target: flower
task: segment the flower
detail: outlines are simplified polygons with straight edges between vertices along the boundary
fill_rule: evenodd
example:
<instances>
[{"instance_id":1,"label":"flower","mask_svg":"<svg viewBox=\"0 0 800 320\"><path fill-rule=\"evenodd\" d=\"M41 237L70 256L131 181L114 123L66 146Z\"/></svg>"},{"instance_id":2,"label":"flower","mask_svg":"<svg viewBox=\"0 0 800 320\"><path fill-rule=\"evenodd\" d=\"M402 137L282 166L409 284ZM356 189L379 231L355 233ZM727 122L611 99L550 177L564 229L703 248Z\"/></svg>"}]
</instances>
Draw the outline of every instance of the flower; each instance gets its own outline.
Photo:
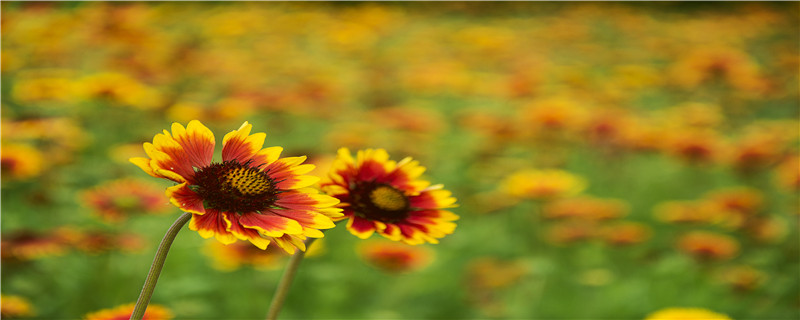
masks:
<instances>
[{"instance_id":1,"label":"flower","mask_svg":"<svg viewBox=\"0 0 800 320\"><path fill-rule=\"evenodd\" d=\"M519 282L522 278L531 273L530 267L523 260L503 260L491 257L483 257L472 260L467 267L467 275L470 289L478 292L509 287Z\"/></svg>"},{"instance_id":2,"label":"flower","mask_svg":"<svg viewBox=\"0 0 800 320\"><path fill-rule=\"evenodd\" d=\"M358 151L355 159L347 148L341 148L328 176L320 185L324 191L340 200L340 206L344 211L344 219L349 219L346 226L350 232L362 239L368 239L375 231L392 241L401 241L408 244L438 243L438 239L454 232L458 216L449 211L442 209L455 207L456 199L441 185L430 186L430 182L417 178L426 170L409 157L397 162L390 160L387 152L383 149L369 149Z\"/></svg>"},{"instance_id":3,"label":"flower","mask_svg":"<svg viewBox=\"0 0 800 320\"><path fill-rule=\"evenodd\" d=\"M520 118L526 123L534 127L531 130L544 132L547 131L570 130L575 128L585 121L587 111L582 108L579 102L573 100L568 98L558 97L536 100L522 107Z\"/></svg>"},{"instance_id":4,"label":"flower","mask_svg":"<svg viewBox=\"0 0 800 320\"><path fill-rule=\"evenodd\" d=\"M720 158L725 147L722 137L715 131L708 129L694 129L680 128L665 132L669 134L665 139L665 145L663 147L667 153L686 162L698 164L703 163L713 163Z\"/></svg>"},{"instance_id":5,"label":"flower","mask_svg":"<svg viewBox=\"0 0 800 320\"><path fill-rule=\"evenodd\" d=\"M249 242L238 241L231 244L224 245L219 242L208 242L204 252L212 259L212 266L216 269L223 271L232 271L237 269L244 265L250 265L256 268L268 270L278 268L282 259L288 256L284 250L279 249L274 246L268 246L264 251L247 243Z\"/></svg>"},{"instance_id":6,"label":"flower","mask_svg":"<svg viewBox=\"0 0 800 320\"><path fill-rule=\"evenodd\" d=\"M31 304L27 299L20 296L12 295L8 295L2 294L0 297L0 316L5 319L13 318L26 317L34 316L35 314Z\"/></svg>"},{"instance_id":7,"label":"flower","mask_svg":"<svg viewBox=\"0 0 800 320\"><path fill-rule=\"evenodd\" d=\"M745 291L752 290L763 284L768 278L767 274L748 265L739 265L727 268L720 272L719 276L719 280L736 290Z\"/></svg>"},{"instance_id":8,"label":"flower","mask_svg":"<svg viewBox=\"0 0 800 320\"><path fill-rule=\"evenodd\" d=\"M18 230L12 233L4 235L0 244L0 251L3 261L26 261L49 257L62 255L66 253L69 248L67 241L57 232L49 232L40 234L29 230Z\"/></svg>"},{"instance_id":9,"label":"flower","mask_svg":"<svg viewBox=\"0 0 800 320\"><path fill-rule=\"evenodd\" d=\"M71 72L67 70L51 69L43 69L45 70L26 71L17 76L11 91L11 95L13 99L20 103L29 104L40 102L52 102L63 103L73 100L74 92L74 86L70 78Z\"/></svg>"},{"instance_id":10,"label":"flower","mask_svg":"<svg viewBox=\"0 0 800 320\"><path fill-rule=\"evenodd\" d=\"M598 227L596 223L592 221L565 221L554 224L549 227L545 236L548 242L558 245L566 245L577 242L590 240L596 237L598 232Z\"/></svg>"},{"instance_id":11,"label":"flower","mask_svg":"<svg viewBox=\"0 0 800 320\"><path fill-rule=\"evenodd\" d=\"M618 218L626 214L629 210L629 206L624 201L616 199L605 199L588 196L580 196L572 198L560 199L546 204L543 208L543 216L550 219L566 219L571 218L575 219L604 220Z\"/></svg>"},{"instance_id":12,"label":"flower","mask_svg":"<svg viewBox=\"0 0 800 320\"><path fill-rule=\"evenodd\" d=\"M645 318L645 320L731 320L731 318L726 315L714 312L706 309L698 308L667 308L652 313Z\"/></svg>"},{"instance_id":13,"label":"flower","mask_svg":"<svg viewBox=\"0 0 800 320\"><path fill-rule=\"evenodd\" d=\"M794 192L800 189L800 155L793 155L783 160L774 170L774 178L775 184L785 191Z\"/></svg>"},{"instance_id":14,"label":"flower","mask_svg":"<svg viewBox=\"0 0 800 320\"><path fill-rule=\"evenodd\" d=\"M650 227L645 224L628 221L623 222L619 222L609 225L603 227L600 233L600 236L607 244L619 246L630 245L643 242L652 236L652 231Z\"/></svg>"},{"instance_id":15,"label":"flower","mask_svg":"<svg viewBox=\"0 0 800 320\"><path fill-rule=\"evenodd\" d=\"M748 224L748 220L752 218L761 211L763 201L763 197L762 193L755 189L747 187L736 187L716 190L705 195L703 201L707 203L706 207L711 210L711 214L719 218L723 225L735 228L741 227Z\"/></svg>"},{"instance_id":16,"label":"flower","mask_svg":"<svg viewBox=\"0 0 800 320\"><path fill-rule=\"evenodd\" d=\"M94 213L98 215L108 222L115 222L125 220L129 215L152 213L165 213L168 206L163 199L163 194L160 190L159 186L134 179L120 179L103 184L82 192L80 198L85 205L92 209Z\"/></svg>"},{"instance_id":17,"label":"flower","mask_svg":"<svg viewBox=\"0 0 800 320\"><path fill-rule=\"evenodd\" d=\"M131 233L117 233L98 230L81 230L68 227L64 227L58 230L68 242L76 249L89 254L99 254L107 252L121 251L126 252L136 252L144 248L144 239L139 235Z\"/></svg>"},{"instance_id":18,"label":"flower","mask_svg":"<svg viewBox=\"0 0 800 320\"><path fill-rule=\"evenodd\" d=\"M84 320L120 320L129 319L133 312L135 305L134 303L118 306L114 308L101 310L89 313L84 316ZM148 305L143 317L143 320L167 320L175 318L170 310L162 306L150 304Z\"/></svg>"},{"instance_id":19,"label":"flower","mask_svg":"<svg viewBox=\"0 0 800 320\"><path fill-rule=\"evenodd\" d=\"M565 171L553 169L540 170L530 169L524 169L513 173L504 180L502 185L507 192L513 196L530 199L543 200L548 200L577 194L587 187L584 179Z\"/></svg>"},{"instance_id":20,"label":"flower","mask_svg":"<svg viewBox=\"0 0 800 320\"><path fill-rule=\"evenodd\" d=\"M0 152L0 167L2 167L2 176L8 178L15 180L23 180L37 176L44 170L44 155L38 150L26 144L6 143L2 144L2 152Z\"/></svg>"},{"instance_id":21,"label":"flower","mask_svg":"<svg viewBox=\"0 0 800 320\"><path fill-rule=\"evenodd\" d=\"M360 247L358 252L363 259L369 264L387 272L406 272L420 269L428 264L432 260L431 252L426 248L409 246L405 244L395 242L373 241L365 244Z\"/></svg>"},{"instance_id":22,"label":"flower","mask_svg":"<svg viewBox=\"0 0 800 320\"><path fill-rule=\"evenodd\" d=\"M739 250L739 243L733 238L729 236L705 231L693 231L684 235L679 239L678 244L679 249L695 257L702 259L709 259L726 260L732 258L738 254Z\"/></svg>"},{"instance_id":23,"label":"flower","mask_svg":"<svg viewBox=\"0 0 800 320\"><path fill-rule=\"evenodd\" d=\"M173 123L171 134L167 131L154 137L153 143L144 143L144 148L149 158L137 157L129 160L152 176L171 180L179 184L167 188L167 194L173 204L182 210L193 214L188 228L197 231L204 239L213 237L225 244L231 244L238 239L249 241L264 250L272 241L289 253L294 253L296 248L305 251L304 240L308 237L319 238L324 236L320 230L334 227L331 218L341 216L340 209L330 207L338 203L337 199L321 194L309 187L319 179L304 174L314 169L314 165L302 164L306 156L279 158L282 147L262 148L265 137L264 133L249 134L253 126L246 122L238 129L226 134L223 139L222 162L212 162L215 145L214 134L199 121L193 120L184 128L180 123Z\"/></svg>"},{"instance_id":24,"label":"flower","mask_svg":"<svg viewBox=\"0 0 800 320\"><path fill-rule=\"evenodd\" d=\"M719 222L721 218L718 211L713 210L711 203L704 201L695 200L691 201L667 201L659 204L653 209L654 213L658 220L669 223L704 224L709 224Z\"/></svg>"},{"instance_id":25,"label":"flower","mask_svg":"<svg viewBox=\"0 0 800 320\"><path fill-rule=\"evenodd\" d=\"M116 104L135 107L142 109L152 109L160 106L162 98L160 93L156 90L145 85L127 74L110 72L88 75L77 82L75 86L79 96L89 99L95 99L104 100Z\"/></svg>"}]
</instances>

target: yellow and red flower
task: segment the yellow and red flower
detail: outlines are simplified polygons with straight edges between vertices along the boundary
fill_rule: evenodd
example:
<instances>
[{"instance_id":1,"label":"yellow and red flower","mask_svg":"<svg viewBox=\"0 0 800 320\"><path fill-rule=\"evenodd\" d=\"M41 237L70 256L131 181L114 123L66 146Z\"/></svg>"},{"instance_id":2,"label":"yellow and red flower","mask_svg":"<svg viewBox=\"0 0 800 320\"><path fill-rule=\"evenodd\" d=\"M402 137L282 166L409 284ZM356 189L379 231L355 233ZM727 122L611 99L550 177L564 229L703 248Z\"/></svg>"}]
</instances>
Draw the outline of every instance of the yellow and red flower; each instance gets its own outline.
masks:
<instances>
[{"instance_id":1,"label":"yellow and red flower","mask_svg":"<svg viewBox=\"0 0 800 320\"><path fill-rule=\"evenodd\" d=\"M100 216L107 222L114 222L121 221L131 215L151 213L164 213L169 206L163 199L163 194L159 186L142 181L131 179L120 179L94 187L81 193L81 200L87 207L91 208L94 213Z\"/></svg>"},{"instance_id":2,"label":"yellow and red flower","mask_svg":"<svg viewBox=\"0 0 800 320\"><path fill-rule=\"evenodd\" d=\"M432 252L423 247L409 246L405 244L394 242L375 241L366 243L360 247L358 252L365 261L381 270L389 272L406 272L420 269L428 264L431 260L432 256Z\"/></svg>"},{"instance_id":3,"label":"yellow and red flower","mask_svg":"<svg viewBox=\"0 0 800 320\"><path fill-rule=\"evenodd\" d=\"M320 183L324 191L340 200L344 215L341 219L349 219L346 226L351 233L362 239L366 239L376 232L393 241L401 241L408 244L438 243L438 239L454 232L458 216L444 209L455 207L456 198L451 197L451 192L442 189L442 185L431 185L428 181L417 179L426 169L409 157L397 162L390 160L387 152L382 149L368 149L359 151L354 159L348 149L344 148L338 150L338 157L335 161L327 179Z\"/></svg>"},{"instance_id":4,"label":"yellow and red flower","mask_svg":"<svg viewBox=\"0 0 800 320\"><path fill-rule=\"evenodd\" d=\"M800 155L792 155L781 161L781 162L774 170L774 178L775 182L782 190L792 192L800 190Z\"/></svg>"},{"instance_id":5,"label":"yellow and red flower","mask_svg":"<svg viewBox=\"0 0 800 320\"><path fill-rule=\"evenodd\" d=\"M630 245L640 243L651 237L652 231L648 225L636 222L626 221L621 221L605 226L601 229L600 236L607 244L618 246Z\"/></svg>"},{"instance_id":6,"label":"yellow and red flower","mask_svg":"<svg viewBox=\"0 0 800 320\"><path fill-rule=\"evenodd\" d=\"M700 308L667 308L652 313L645 318L645 320L731 320L731 318L726 315Z\"/></svg>"},{"instance_id":7,"label":"yellow and red flower","mask_svg":"<svg viewBox=\"0 0 800 320\"><path fill-rule=\"evenodd\" d=\"M2 294L0 297L0 317L7 319L11 319L25 317L30 317L35 315L34 309L28 299L15 295L8 295Z\"/></svg>"},{"instance_id":8,"label":"yellow and red flower","mask_svg":"<svg viewBox=\"0 0 800 320\"><path fill-rule=\"evenodd\" d=\"M679 249L688 254L702 260L727 260L732 258L739 253L740 246L737 240L732 237L727 235L704 231L692 231L682 236L677 243Z\"/></svg>"},{"instance_id":9,"label":"yellow and red flower","mask_svg":"<svg viewBox=\"0 0 800 320\"><path fill-rule=\"evenodd\" d=\"M629 210L628 204L621 200L615 199L606 199L589 196L579 196L575 197L555 200L544 205L543 210L543 216L550 219L574 219L597 220L606 220L618 218L624 216Z\"/></svg>"},{"instance_id":10,"label":"yellow and red flower","mask_svg":"<svg viewBox=\"0 0 800 320\"><path fill-rule=\"evenodd\" d=\"M225 271L232 271L237 269L244 265L250 265L256 268L265 270L276 269L281 266L280 262L288 256L284 251L274 246L268 246L264 251L243 241L238 241L232 244L224 245L219 242L208 242L204 251L212 260L212 267L218 270Z\"/></svg>"},{"instance_id":11,"label":"yellow and red flower","mask_svg":"<svg viewBox=\"0 0 800 320\"><path fill-rule=\"evenodd\" d=\"M23 180L34 177L42 173L45 161L44 156L42 152L26 144L3 144L1 148L2 150L0 158L0 166L3 177L13 180Z\"/></svg>"},{"instance_id":12,"label":"yellow and red flower","mask_svg":"<svg viewBox=\"0 0 800 320\"><path fill-rule=\"evenodd\" d=\"M178 184L166 190L171 202L185 212L193 213L189 228L198 232L204 239L213 237L225 244L230 244L239 239L249 241L264 250L272 241L289 253L295 253L295 247L305 251L304 240L308 237L319 238L324 236L320 230L334 227L331 218L341 216L340 209L330 207L338 203L337 199L322 194L310 187L320 179L306 174L315 167L304 163L306 156L279 158L282 147L262 148L266 134L262 133L249 134L253 126L246 122L239 128L225 135L223 139L222 162L212 162L215 145L214 134L198 120L192 120L186 127L173 122L172 133L167 131L154 137L153 143L144 143L144 148L149 158L139 157L129 159L151 176L172 180Z\"/></svg>"},{"instance_id":13,"label":"yellow and red flower","mask_svg":"<svg viewBox=\"0 0 800 320\"><path fill-rule=\"evenodd\" d=\"M745 291L752 290L762 285L767 280L768 275L765 273L748 265L739 265L727 268L720 272L719 277L720 281L728 285L734 290Z\"/></svg>"},{"instance_id":14,"label":"yellow and red flower","mask_svg":"<svg viewBox=\"0 0 800 320\"><path fill-rule=\"evenodd\" d=\"M135 304L131 303L113 308L101 310L84 315L84 320L125 320L129 319L134 309ZM142 319L145 320L169 320L174 318L174 316L170 310L162 306L152 304L147 306L147 308Z\"/></svg>"},{"instance_id":15,"label":"yellow and red flower","mask_svg":"<svg viewBox=\"0 0 800 320\"><path fill-rule=\"evenodd\" d=\"M549 200L578 194L586 188L586 181L582 178L565 171L554 169L537 170L535 169L524 169L515 172L508 176L502 183L503 189L510 195L524 199L545 200Z\"/></svg>"},{"instance_id":16,"label":"yellow and red flower","mask_svg":"<svg viewBox=\"0 0 800 320\"><path fill-rule=\"evenodd\" d=\"M11 261L28 261L43 258L63 255L69 250L69 243L60 235L58 231L45 233L39 233L27 230L18 230L8 235L4 235L0 244L0 256L4 262Z\"/></svg>"}]
</instances>

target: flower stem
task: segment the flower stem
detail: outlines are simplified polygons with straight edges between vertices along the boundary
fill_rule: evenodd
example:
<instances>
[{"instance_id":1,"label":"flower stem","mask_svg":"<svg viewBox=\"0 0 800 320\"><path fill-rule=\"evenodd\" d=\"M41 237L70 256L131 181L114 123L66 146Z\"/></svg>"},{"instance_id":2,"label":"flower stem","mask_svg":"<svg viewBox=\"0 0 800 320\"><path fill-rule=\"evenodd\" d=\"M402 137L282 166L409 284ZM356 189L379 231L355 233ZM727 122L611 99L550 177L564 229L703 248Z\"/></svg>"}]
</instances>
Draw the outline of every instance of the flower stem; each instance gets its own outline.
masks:
<instances>
[{"instance_id":1,"label":"flower stem","mask_svg":"<svg viewBox=\"0 0 800 320\"><path fill-rule=\"evenodd\" d=\"M305 256L305 252L299 250L294 254L293 254L288 264L284 273L281 278L270 305L266 320L276 320L278 315L285 300L294 277L296 272L299 268L300 263ZM316 239L314 238L309 238L306 242L306 251Z\"/></svg>"},{"instance_id":2,"label":"flower stem","mask_svg":"<svg viewBox=\"0 0 800 320\"><path fill-rule=\"evenodd\" d=\"M185 212L171 226L163 238L157 250L155 257L145 281L144 285L131 315L130 320L141 320L143 317L156 285L157 281L166 259L169 250L177 234L186 223L187 223L193 214Z\"/></svg>"}]
</instances>

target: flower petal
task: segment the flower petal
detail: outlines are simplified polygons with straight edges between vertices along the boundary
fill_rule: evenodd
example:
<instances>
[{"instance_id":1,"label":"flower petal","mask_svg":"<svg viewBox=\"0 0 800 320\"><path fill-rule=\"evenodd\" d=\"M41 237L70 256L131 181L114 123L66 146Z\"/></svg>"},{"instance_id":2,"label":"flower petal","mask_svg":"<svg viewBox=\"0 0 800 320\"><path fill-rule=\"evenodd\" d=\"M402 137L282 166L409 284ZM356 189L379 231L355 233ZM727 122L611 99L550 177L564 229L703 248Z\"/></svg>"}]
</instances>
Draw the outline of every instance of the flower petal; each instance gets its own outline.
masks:
<instances>
[{"instance_id":1,"label":"flower petal","mask_svg":"<svg viewBox=\"0 0 800 320\"><path fill-rule=\"evenodd\" d=\"M166 189L166 193L169 198L170 196L170 202L184 211L200 215L205 214L205 209L203 205L203 199L196 193L190 189L188 187L187 183L183 183Z\"/></svg>"},{"instance_id":2,"label":"flower petal","mask_svg":"<svg viewBox=\"0 0 800 320\"><path fill-rule=\"evenodd\" d=\"M223 146L222 155L223 161L229 161L234 160L240 163L244 163L251 159L260 151L264 143L266 137L266 133L257 133L250 135L252 125L245 121L238 130L231 131L223 137Z\"/></svg>"},{"instance_id":3,"label":"flower petal","mask_svg":"<svg viewBox=\"0 0 800 320\"><path fill-rule=\"evenodd\" d=\"M227 231L227 227L228 222L225 218L223 213L212 209L208 209L205 214L201 215L193 214L189 226L190 229L198 232L200 236L207 239L213 236L219 241L225 244L229 244L235 242L236 238L232 233Z\"/></svg>"},{"instance_id":4,"label":"flower petal","mask_svg":"<svg viewBox=\"0 0 800 320\"><path fill-rule=\"evenodd\" d=\"M280 237L286 234L301 234L303 230L301 225L298 221L281 216L270 214L246 213L240 216L238 221L243 227L248 228L255 229L267 236L274 237Z\"/></svg>"},{"instance_id":5,"label":"flower petal","mask_svg":"<svg viewBox=\"0 0 800 320\"><path fill-rule=\"evenodd\" d=\"M348 221L347 225L347 229L354 235L362 239L366 239L370 237L375 231L375 227L372 221L355 216L352 216Z\"/></svg>"},{"instance_id":6,"label":"flower petal","mask_svg":"<svg viewBox=\"0 0 800 320\"><path fill-rule=\"evenodd\" d=\"M149 158L139 157L133 157L135 158L130 158L129 161L134 164L140 168L148 174L154 177L160 178L164 178L155 173L153 169L151 168L150 164L151 160Z\"/></svg>"},{"instance_id":7,"label":"flower petal","mask_svg":"<svg viewBox=\"0 0 800 320\"><path fill-rule=\"evenodd\" d=\"M228 223L228 227L230 231L236 238L249 241L257 247L263 250L266 249L270 242L270 240L262 236L256 229L246 228L241 224L239 215L235 213L225 213L225 219Z\"/></svg>"}]
</instances>

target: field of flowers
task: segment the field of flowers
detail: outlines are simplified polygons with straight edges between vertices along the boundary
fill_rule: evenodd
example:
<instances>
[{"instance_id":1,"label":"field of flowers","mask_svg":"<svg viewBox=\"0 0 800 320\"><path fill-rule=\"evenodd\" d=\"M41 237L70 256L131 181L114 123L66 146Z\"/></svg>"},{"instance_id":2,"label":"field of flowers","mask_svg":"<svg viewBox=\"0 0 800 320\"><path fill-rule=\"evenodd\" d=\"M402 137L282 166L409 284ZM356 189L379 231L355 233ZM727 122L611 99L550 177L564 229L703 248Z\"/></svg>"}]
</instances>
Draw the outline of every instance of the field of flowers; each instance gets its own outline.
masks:
<instances>
[{"instance_id":1,"label":"field of flowers","mask_svg":"<svg viewBox=\"0 0 800 320\"><path fill-rule=\"evenodd\" d=\"M274 235L241 228L252 205L208 196L195 203L204 216L182 202L199 187L179 184L186 175L244 174L233 186L246 195L273 189L285 180L257 180L265 173L236 162L202 168L189 164L185 174L162 174L154 164L184 128L193 139L202 140L197 120L214 133L216 163L232 155L221 147L248 135L238 130L246 120L254 133L266 132L264 147L282 146L281 158L306 156L323 183L310 186L364 211L374 207L385 216L358 213L330 228L330 218L314 213L318 228L329 230L309 247L280 314L281 319L657 319L798 319L800 315L800 88L799 3L429 3L141 2L3 2L2 7L2 284L2 318L127 320L162 237L185 208L193 217L173 243L145 319L264 319L290 255L280 247L294 248L305 236ZM443 190L425 189L440 207L420 213L441 215L411 236L390 230L399 217L385 215L426 205L409 193L417 183L369 185L371 189L342 198L334 169L343 164L339 148L355 153L371 148L376 160L384 149L395 162L410 156L426 169L418 181L444 185ZM200 220L222 206L237 207L217 231L205 228ZM231 228L237 226L258 238L239 237ZM371 235L358 225L366 222L379 232ZM256 246L266 239L273 241L264 251ZM411 162L406 172L422 173ZM449 206L448 190L458 206Z\"/></svg>"}]
</instances>

